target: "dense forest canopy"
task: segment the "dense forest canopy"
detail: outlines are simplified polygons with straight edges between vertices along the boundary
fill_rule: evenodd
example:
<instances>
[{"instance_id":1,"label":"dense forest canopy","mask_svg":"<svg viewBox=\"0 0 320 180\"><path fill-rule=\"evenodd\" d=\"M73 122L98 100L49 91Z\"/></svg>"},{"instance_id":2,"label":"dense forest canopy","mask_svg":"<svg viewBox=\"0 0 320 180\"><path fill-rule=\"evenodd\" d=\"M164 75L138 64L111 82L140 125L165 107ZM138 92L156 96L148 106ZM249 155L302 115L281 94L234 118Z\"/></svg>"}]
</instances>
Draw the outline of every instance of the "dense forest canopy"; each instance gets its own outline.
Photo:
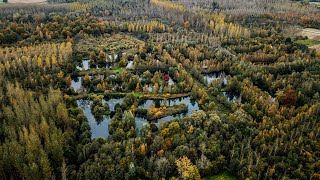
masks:
<instances>
[{"instance_id":1,"label":"dense forest canopy","mask_svg":"<svg viewBox=\"0 0 320 180\"><path fill-rule=\"evenodd\" d=\"M320 13L318 1L260 0L51 0L41 3L16 3L11 1L0 4L0 179L207 179L320 179Z\"/></svg>"}]
</instances>

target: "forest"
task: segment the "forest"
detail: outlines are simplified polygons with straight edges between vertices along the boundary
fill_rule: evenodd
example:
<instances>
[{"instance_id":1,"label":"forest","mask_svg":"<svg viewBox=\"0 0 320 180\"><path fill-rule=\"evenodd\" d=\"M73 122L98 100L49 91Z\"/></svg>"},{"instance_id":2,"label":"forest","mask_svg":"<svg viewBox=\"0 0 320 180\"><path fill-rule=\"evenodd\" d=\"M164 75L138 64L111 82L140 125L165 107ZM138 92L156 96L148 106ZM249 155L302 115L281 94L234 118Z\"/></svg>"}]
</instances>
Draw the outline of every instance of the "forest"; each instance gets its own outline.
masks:
<instances>
[{"instance_id":1,"label":"forest","mask_svg":"<svg viewBox=\"0 0 320 180\"><path fill-rule=\"evenodd\" d=\"M9 179L94 179L122 179L215 180L244 179L248 180L279 179L320 180L320 10L316 1L264 0L49 0L39 3L16 3L9 0L0 4L0 179Z\"/></svg>"}]
</instances>

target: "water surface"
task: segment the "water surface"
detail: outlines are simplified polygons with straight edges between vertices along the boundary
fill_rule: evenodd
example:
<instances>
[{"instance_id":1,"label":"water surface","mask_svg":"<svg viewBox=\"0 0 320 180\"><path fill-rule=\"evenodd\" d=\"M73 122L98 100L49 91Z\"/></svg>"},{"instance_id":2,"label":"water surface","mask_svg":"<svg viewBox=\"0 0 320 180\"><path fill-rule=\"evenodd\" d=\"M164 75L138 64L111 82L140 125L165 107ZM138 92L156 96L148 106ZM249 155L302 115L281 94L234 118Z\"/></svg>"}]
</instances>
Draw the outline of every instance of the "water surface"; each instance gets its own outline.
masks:
<instances>
[{"instance_id":1,"label":"water surface","mask_svg":"<svg viewBox=\"0 0 320 180\"><path fill-rule=\"evenodd\" d=\"M109 134L109 130L108 127L111 121L111 118L109 117L104 117L102 121L98 123L95 119L92 113L90 108L91 102L90 100L77 100L78 107L79 107L83 110L84 114L86 117L91 128L91 138L94 139L101 137L103 138L107 138Z\"/></svg>"}]
</instances>

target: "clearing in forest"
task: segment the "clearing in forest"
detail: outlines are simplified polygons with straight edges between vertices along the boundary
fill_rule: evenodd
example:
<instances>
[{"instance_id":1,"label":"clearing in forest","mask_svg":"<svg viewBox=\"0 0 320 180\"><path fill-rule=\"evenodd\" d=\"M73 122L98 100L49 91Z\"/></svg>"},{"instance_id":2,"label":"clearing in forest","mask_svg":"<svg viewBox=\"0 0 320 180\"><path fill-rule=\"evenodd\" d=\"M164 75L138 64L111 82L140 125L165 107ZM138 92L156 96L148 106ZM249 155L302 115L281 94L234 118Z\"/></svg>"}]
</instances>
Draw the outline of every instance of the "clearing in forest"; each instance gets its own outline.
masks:
<instances>
[{"instance_id":1,"label":"clearing in forest","mask_svg":"<svg viewBox=\"0 0 320 180\"><path fill-rule=\"evenodd\" d=\"M300 40L297 41L297 43L306 45L307 46L312 49L320 49L320 30L312 28L305 28L300 32L295 35L304 36L308 37L308 39Z\"/></svg>"},{"instance_id":2,"label":"clearing in forest","mask_svg":"<svg viewBox=\"0 0 320 180\"><path fill-rule=\"evenodd\" d=\"M306 36L310 39L316 40L320 40L320 30L312 28L307 28L303 29L299 34L298 32L298 35L305 36Z\"/></svg>"},{"instance_id":3,"label":"clearing in forest","mask_svg":"<svg viewBox=\"0 0 320 180\"><path fill-rule=\"evenodd\" d=\"M95 50L97 51L103 49L107 51L114 52L120 49L125 50L130 50L144 45L144 42L133 37L128 35L122 34L116 34L109 36L110 35L101 36L103 37L96 38L92 36L86 36L81 39L76 45L75 50L80 53L85 54L88 50L90 51Z\"/></svg>"}]
</instances>

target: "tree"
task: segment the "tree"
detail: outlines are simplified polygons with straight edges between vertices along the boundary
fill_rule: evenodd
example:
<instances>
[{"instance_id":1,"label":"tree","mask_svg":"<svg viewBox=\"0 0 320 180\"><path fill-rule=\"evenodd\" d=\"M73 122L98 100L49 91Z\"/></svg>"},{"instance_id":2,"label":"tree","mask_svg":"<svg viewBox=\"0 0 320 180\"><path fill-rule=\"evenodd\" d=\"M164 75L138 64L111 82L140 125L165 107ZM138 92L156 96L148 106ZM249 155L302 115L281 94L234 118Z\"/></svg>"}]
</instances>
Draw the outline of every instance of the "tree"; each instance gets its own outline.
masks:
<instances>
[{"instance_id":1,"label":"tree","mask_svg":"<svg viewBox=\"0 0 320 180\"><path fill-rule=\"evenodd\" d=\"M155 161L155 166L156 166L155 168L157 172L159 177L161 177L165 178L169 170L170 166L170 162L164 157L160 158Z\"/></svg>"},{"instance_id":2,"label":"tree","mask_svg":"<svg viewBox=\"0 0 320 180\"><path fill-rule=\"evenodd\" d=\"M161 78L160 74L157 70L157 72L155 72L154 77L153 75L152 81L154 84L158 83L159 85Z\"/></svg>"},{"instance_id":3,"label":"tree","mask_svg":"<svg viewBox=\"0 0 320 180\"><path fill-rule=\"evenodd\" d=\"M142 76L142 83L143 83L147 84L151 82L152 75L149 70L148 70L144 72Z\"/></svg>"},{"instance_id":4,"label":"tree","mask_svg":"<svg viewBox=\"0 0 320 180\"><path fill-rule=\"evenodd\" d=\"M83 85L85 86L89 86L91 83L91 79L89 75L87 73L83 79Z\"/></svg>"},{"instance_id":5,"label":"tree","mask_svg":"<svg viewBox=\"0 0 320 180\"><path fill-rule=\"evenodd\" d=\"M96 64L97 57L95 52L93 51L91 51L89 55L90 63L92 65Z\"/></svg>"},{"instance_id":6,"label":"tree","mask_svg":"<svg viewBox=\"0 0 320 180\"><path fill-rule=\"evenodd\" d=\"M189 21L188 21L184 22L183 28L184 27L185 29L189 29L190 28L190 24Z\"/></svg>"},{"instance_id":7,"label":"tree","mask_svg":"<svg viewBox=\"0 0 320 180\"><path fill-rule=\"evenodd\" d=\"M99 53L99 63L102 64L106 63L106 54L101 50Z\"/></svg>"},{"instance_id":8,"label":"tree","mask_svg":"<svg viewBox=\"0 0 320 180\"><path fill-rule=\"evenodd\" d=\"M140 83L137 83L136 85L136 89L135 89L138 93L140 90Z\"/></svg>"},{"instance_id":9,"label":"tree","mask_svg":"<svg viewBox=\"0 0 320 180\"><path fill-rule=\"evenodd\" d=\"M197 167L191 163L191 162L188 158L184 156L185 157L179 158L181 159L176 160L176 165L179 173L182 178L186 180L199 180L201 179L199 171Z\"/></svg>"},{"instance_id":10,"label":"tree","mask_svg":"<svg viewBox=\"0 0 320 180\"><path fill-rule=\"evenodd\" d=\"M290 89L286 91L284 97L284 103L289 106L294 106L296 104L297 98L294 90L292 89Z\"/></svg>"},{"instance_id":11,"label":"tree","mask_svg":"<svg viewBox=\"0 0 320 180\"><path fill-rule=\"evenodd\" d=\"M141 143L138 149L138 153L140 156L144 156L146 154L147 150L147 145L143 143L142 145Z\"/></svg>"},{"instance_id":12,"label":"tree","mask_svg":"<svg viewBox=\"0 0 320 180\"><path fill-rule=\"evenodd\" d=\"M158 83L155 83L153 87L153 93L155 94L159 92L159 87Z\"/></svg>"}]
</instances>

